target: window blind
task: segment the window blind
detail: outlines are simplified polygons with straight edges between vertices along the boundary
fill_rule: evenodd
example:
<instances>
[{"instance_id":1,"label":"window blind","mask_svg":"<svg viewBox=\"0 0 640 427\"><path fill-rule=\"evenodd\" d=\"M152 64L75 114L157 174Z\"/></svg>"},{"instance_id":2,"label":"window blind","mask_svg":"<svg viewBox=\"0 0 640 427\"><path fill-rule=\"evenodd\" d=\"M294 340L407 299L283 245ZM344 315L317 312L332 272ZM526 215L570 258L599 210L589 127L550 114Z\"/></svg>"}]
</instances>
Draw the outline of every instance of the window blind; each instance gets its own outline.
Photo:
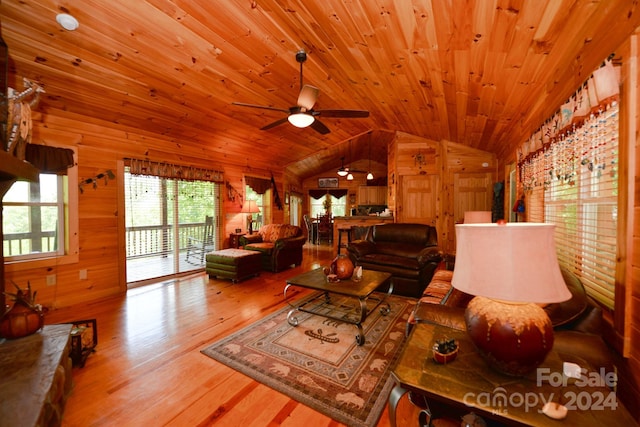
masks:
<instances>
[{"instance_id":1,"label":"window blind","mask_svg":"<svg viewBox=\"0 0 640 427\"><path fill-rule=\"evenodd\" d=\"M526 203L528 220L532 222L546 222L555 224L556 245L559 262L580 277L591 296L607 307L614 309L615 272L617 248L618 152L618 103L613 102L588 118L579 126L561 137L542 151L537 152L523 167L521 179L525 186L527 197Z\"/></svg>"}]
</instances>

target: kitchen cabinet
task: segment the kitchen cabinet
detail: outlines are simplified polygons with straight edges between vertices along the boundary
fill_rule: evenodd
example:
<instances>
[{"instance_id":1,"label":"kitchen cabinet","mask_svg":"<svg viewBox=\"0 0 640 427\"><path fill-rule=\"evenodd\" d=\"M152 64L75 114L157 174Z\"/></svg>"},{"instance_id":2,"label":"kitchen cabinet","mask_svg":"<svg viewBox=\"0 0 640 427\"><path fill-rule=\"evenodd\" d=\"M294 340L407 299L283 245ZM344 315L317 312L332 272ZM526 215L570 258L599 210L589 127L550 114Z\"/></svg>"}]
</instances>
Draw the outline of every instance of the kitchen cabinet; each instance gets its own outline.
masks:
<instances>
[{"instance_id":1,"label":"kitchen cabinet","mask_svg":"<svg viewBox=\"0 0 640 427\"><path fill-rule=\"evenodd\" d=\"M358 186L358 205L386 205L387 186Z\"/></svg>"}]
</instances>

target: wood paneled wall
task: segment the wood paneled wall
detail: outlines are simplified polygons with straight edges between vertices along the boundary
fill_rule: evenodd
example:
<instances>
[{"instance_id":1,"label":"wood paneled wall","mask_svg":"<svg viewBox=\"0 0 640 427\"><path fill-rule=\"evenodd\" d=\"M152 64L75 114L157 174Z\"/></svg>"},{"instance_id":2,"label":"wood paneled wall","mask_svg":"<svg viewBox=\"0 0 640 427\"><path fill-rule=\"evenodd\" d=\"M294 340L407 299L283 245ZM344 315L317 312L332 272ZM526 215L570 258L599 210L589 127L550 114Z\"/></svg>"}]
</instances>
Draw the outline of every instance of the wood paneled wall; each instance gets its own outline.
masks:
<instances>
[{"instance_id":1,"label":"wood paneled wall","mask_svg":"<svg viewBox=\"0 0 640 427\"><path fill-rule=\"evenodd\" d=\"M625 212L619 212L619 220L626 224L626 228L620 233L619 244L623 245L619 264L623 271L624 280L616 284L616 309L613 320L617 334L613 337L619 348L624 347L624 357L619 365L617 394L636 419L640 420L640 220L640 168L640 33L637 31L619 50L623 59L622 71L620 133L620 179L621 187L620 196L629 207Z\"/></svg>"},{"instance_id":2,"label":"wood paneled wall","mask_svg":"<svg viewBox=\"0 0 640 427\"><path fill-rule=\"evenodd\" d=\"M498 161L493 154L448 141L433 141L398 131L394 140L390 143L388 156L389 162L389 181L390 206L397 214L398 222L417 222L436 226L440 246L447 252L451 253L455 251L455 223L461 221L466 210L490 210L493 195L492 186L497 180ZM433 184L422 188L413 184L427 181ZM465 193L480 194L480 197L467 197ZM413 194L408 194L407 186L413 186ZM424 203L422 209L414 203ZM463 182L467 183L464 188L458 185ZM414 197L414 193L420 193L424 193Z\"/></svg>"},{"instance_id":3,"label":"wood paneled wall","mask_svg":"<svg viewBox=\"0 0 640 427\"><path fill-rule=\"evenodd\" d=\"M122 191L122 175L117 175L116 180L111 180L106 184L99 181L95 189L90 185L84 186L83 193L78 195L79 249L78 261L66 264L53 259L48 262L40 262L38 268L26 268L21 264L8 264L6 268L7 284L12 280L21 285L29 281L33 289L38 292L38 302L47 307L61 307L89 302L125 291L124 241L118 238L123 206L118 205L118 191ZM107 170L117 171L119 161L127 157L138 158L224 170L226 180L244 198L244 175L270 178L273 172L280 196L284 198L282 171L271 171L231 165L214 155L203 146L183 145L178 141L167 139L108 122L103 122L49 109L46 113L35 111L33 115L33 143L75 148L77 152L78 175L80 181L92 177ZM221 192L224 214L221 219L225 240L235 228L244 228L244 214L240 213L242 199L230 200L224 184ZM285 212L273 206L271 222L284 222ZM46 286L46 276L56 274L56 285ZM87 280L79 280L79 270L87 270Z\"/></svg>"}]
</instances>

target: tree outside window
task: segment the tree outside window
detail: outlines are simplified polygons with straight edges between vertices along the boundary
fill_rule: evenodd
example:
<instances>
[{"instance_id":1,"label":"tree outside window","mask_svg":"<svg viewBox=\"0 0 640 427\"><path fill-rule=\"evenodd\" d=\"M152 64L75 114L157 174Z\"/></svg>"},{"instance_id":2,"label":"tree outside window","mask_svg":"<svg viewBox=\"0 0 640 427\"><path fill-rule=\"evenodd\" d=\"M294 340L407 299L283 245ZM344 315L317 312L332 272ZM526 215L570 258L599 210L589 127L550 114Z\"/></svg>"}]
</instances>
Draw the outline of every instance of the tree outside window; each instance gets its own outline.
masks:
<instances>
[{"instance_id":1,"label":"tree outside window","mask_svg":"<svg viewBox=\"0 0 640 427\"><path fill-rule=\"evenodd\" d=\"M67 223L65 215L67 211L65 194L68 188L68 181L66 176L51 174L40 174L38 182L31 182L19 181L14 183L3 199L4 210L3 215L3 244L4 256L7 261L23 260L64 254Z\"/></svg>"}]
</instances>

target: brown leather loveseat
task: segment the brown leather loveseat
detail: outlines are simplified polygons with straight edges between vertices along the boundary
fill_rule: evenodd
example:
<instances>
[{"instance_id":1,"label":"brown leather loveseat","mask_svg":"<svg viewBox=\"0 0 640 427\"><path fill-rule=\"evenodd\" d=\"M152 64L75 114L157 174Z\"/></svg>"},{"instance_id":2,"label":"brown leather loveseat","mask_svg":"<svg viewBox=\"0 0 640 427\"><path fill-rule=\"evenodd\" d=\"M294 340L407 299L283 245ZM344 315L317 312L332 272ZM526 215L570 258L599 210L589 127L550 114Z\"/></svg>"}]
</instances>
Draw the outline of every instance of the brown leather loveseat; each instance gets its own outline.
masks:
<instances>
[{"instance_id":1,"label":"brown leather loveseat","mask_svg":"<svg viewBox=\"0 0 640 427\"><path fill-rule=\"evenodd\" d=\"M392 273L393 293L411 297L419 298L432 277L437 266L442 259L441 251L438 245L436 228L423 224L401 223L376 224L369 228L364 239L351 242L347 248L348 254L355 265L359 265L366 269Z\"/></svg>"},{"instance_id":2,"label":"brown leather loveseat","mask_svg":"<svg viewBox=\"0 0 640 427\"><path fill-rule=\"evenodd\" d=\"M300 265L302 261L303 247L306 241L306 235L300 227L287 224L269 224L260 228L258 233L242 236L239 240L240 246L247 250L251 250L260 252L262 256L262 269L274 272L279 272L293 265Z\"/></svg>"}]
</instances>

